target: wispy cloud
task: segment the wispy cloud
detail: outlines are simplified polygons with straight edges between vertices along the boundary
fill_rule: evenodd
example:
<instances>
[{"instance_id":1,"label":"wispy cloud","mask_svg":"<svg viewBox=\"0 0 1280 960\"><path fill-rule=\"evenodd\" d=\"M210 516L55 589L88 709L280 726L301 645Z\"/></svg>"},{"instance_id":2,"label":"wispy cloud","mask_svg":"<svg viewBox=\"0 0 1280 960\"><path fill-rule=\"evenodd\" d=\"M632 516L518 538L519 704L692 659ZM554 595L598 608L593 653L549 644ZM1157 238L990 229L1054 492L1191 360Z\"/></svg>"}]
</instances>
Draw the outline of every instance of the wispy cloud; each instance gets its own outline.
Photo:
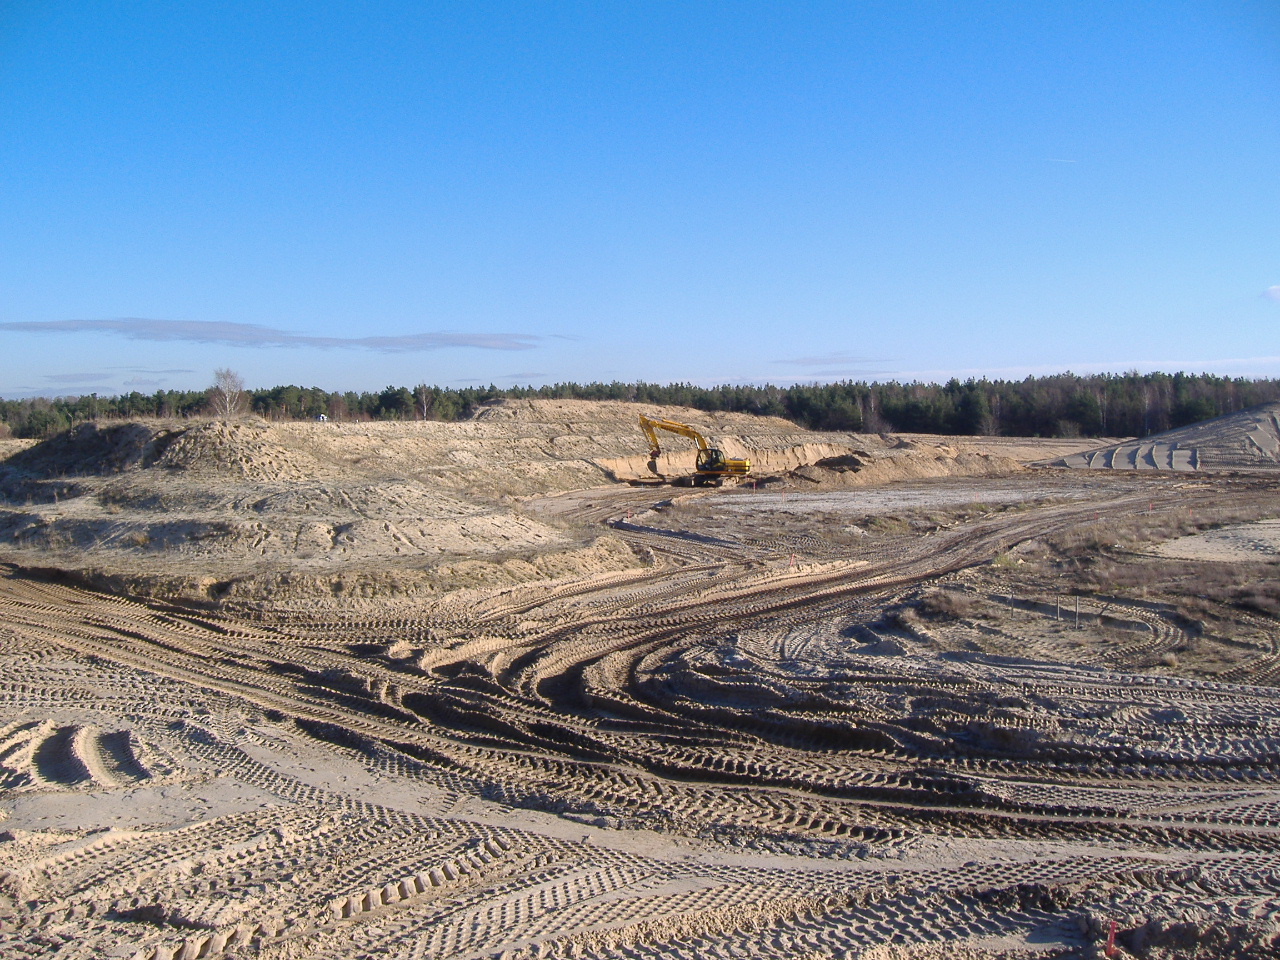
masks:
<instances>
[{"instance_id":1,"label":"wispy cloud","mask_svg":"<svg viewBox=\"0 0 1280 960\"><path fill-rule=\"evenodd\" d=\"M197 372L193 369L189 368L180 368L158 369L134 367L129 367L110 367L108 369L135 374L141 374L157 376L161 375L180 374L187 374Z\"/></svg>"},{"instance_id":2,"label":"wispy cloud","mask_svg":"<svg viewBox=\"0 0 1280 960\"><path fill-rule=\"evenodd\" d=\"M118 382L126 388L157 387L164 385L167 381L166 376L172 374L188 374L196 371L186 368L157 369L123 366L106 367L103 372L80 372L49 374L42 375L42 380L51 385L96 390ZM131 374L128 379L120 380L121 375ZM33 390L39 388L23 388Z\"/></svg>"},{"instance_id":3,"label":"wispy cloud","mask_svg":"<svg viewBox=\"0 0 1280 960\"><path fill-rule=\"evenodd\" d=\"M523 350L535 348L543 338L533 334L435 332L400 335L346 338L299 334L261 325L230 322L165 320L137 318L26 321L0 323L0 330L31 333L100 333L118 335L131 340L162 342L188 342L244 347L271 347L369 350L384 353L418 352L452 348L472 348L492 350Z\"/></svg>"},{"instance_id":4,"label":"wispy cloud","mask_svg":"<svg viewBox=\"0 0 1280 960\"><path fill-rule=\"evenodd\" d=\"M84 372L77 373L49 374L43 376L44 381L57 384L94 384L109 381L113 379L109 374Z\"/></svg>"},{"instance_id":5,"label":"wispy cloud","mask_svg":"<svg viewBox=\"0 0 1280 960\"><path fill-rule=\"evenodd\" d=\"M1046 158L1046 162L1058 163L1073 164L1079 162L1075 159L1053 158Z\"/></svg>"},{"instance_id":6,"label":"wispy cloud","mask_svg":"<svg viewBox=\"0 0 1280 960\"><path fill-rule=\"evenodd\" d=\"M1275 301L1280 302L1280 285L1273 285L1263 292L1262 297Z\"/></svg>"}]
</instances>

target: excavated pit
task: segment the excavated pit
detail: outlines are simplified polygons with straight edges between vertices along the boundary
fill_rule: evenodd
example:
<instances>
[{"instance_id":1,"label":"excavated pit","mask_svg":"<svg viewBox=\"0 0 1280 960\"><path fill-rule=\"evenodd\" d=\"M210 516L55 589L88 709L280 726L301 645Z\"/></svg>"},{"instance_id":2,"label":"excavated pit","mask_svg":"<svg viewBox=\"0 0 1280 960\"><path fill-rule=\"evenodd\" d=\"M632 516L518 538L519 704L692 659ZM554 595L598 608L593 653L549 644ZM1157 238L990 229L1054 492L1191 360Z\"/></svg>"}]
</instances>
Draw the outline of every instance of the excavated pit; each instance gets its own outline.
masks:
<instances>
[{"instance_id":1,"label":"excavated pit","mask_svg":"<svg viewBox=\"0 0 1280 960\"><path fill-rule=\"evenodd\" d=\"M128 424L92 427L19 451L0 467L0 948L6 956L262 957L961 958L1100 956L1109 935L1132 957L1265 957L1280 948L1280 666L1274 537L1280 489L1272 475L1023 469L1024 462L1072 455L1062 442L809 434L781 421L626 405L547 401L496 405L465 424ZM734 454L768 465L769 484L697 491L626 486L629 465L648 454L634 420L639 411L693 423ZM1213 537L1250 545L1247 561L1203 555Z\"/></svg>"}]
</instances>

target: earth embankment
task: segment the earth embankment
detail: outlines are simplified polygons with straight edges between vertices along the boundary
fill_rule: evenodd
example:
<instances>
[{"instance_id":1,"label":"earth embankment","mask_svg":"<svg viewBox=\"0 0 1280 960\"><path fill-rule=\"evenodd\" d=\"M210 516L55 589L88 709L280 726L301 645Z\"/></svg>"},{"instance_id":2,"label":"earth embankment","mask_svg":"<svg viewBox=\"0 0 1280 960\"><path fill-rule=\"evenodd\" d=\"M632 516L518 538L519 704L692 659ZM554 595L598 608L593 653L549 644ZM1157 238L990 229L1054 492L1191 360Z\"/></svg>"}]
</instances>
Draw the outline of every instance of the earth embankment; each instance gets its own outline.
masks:
<instances>
[{"instance_id":1,"label":"earth embankment","mask_svg":"<svg viewBox=\"0 0 1280 960\"><path fill-rule=\"evenodd\" d=\"M1131 439L1104 445L1045 461L1044 465L1091 469L1190 472L1214 472L1229 471L1266 472L1280 470L1280 402L1271 402L1202 422L1139 439Z\"/></svg>"},{"instance_id":2,"label":"earth embankment","mask_svg":"<svg viewBox=\"0 0 1280 960\"><path fill-rule=\"evenodd\" d=\"M462 422L266 422L259 420L90 423L18 451L0 465L0 555L14 562L53 565L77 572L96 584L140 593L216 602L239 598L400 595L530 580L556 573L596 573L637 567L647 561L610 534L568 518L552 519L526 509L529 500L647 475L648 445L637 424L639 413L687 421L735 456L751 456L758 476L808 485L864 484L902 477L1017 470L1015 461L930 437L913 440L811 432L777 418L611 402L534 400L498 402ZM659 468L676 476L692 471L693 444L673 437Z\"/></svg>"}]
</instances>

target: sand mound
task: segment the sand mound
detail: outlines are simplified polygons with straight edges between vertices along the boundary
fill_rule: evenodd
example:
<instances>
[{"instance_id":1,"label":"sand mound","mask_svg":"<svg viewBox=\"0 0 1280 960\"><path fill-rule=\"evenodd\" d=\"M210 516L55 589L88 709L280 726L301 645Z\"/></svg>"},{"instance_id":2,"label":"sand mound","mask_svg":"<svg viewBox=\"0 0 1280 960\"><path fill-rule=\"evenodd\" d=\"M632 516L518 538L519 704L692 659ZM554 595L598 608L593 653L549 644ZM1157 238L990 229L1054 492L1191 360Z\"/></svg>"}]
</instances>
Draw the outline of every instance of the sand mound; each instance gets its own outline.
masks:
<instances>
[{"instance_id":1,"label":"sand mound","mask_svg":"<svg viewBox=\"0 0 1280 960\"><path fill-rule=\"evenodd\" d=\"M102 476L140 469L161 468L200 471L258 480L296 480L315 476L320 470L314 459L272 443L269 425L256 421L211 421L188 426L164 425L133 422L105 425L87 422L10 456L5 465L37 480L73 476Z\"/></svg>"},{"instance_id":2,"label":"sand mound","mask_svg":"<svg viewBox=\"0 0 1280 960\"><path fill-rule=\"evenodd\" d=\"M501 400L477 409L471 422L519 424L561 424L585 436L615 433L633 433L644 442L637 425L638 415L676 419L705 431L730 433L795 435L809 432L790 421L776 417L720 411L704 411L686 407L614 401L529 399L525 400Z\"/></svg>"},{"instance_id":3,"label":"sand mound","mask_svg":"<svg viewBox=\"0 0 1280 960\"><path fill-rule=\"evenodd\" d=\"M1011 473L1022 469L1021 464L1010 458L968 451L949 445L926 446L911 443L876 453L860 449L856 453L823 458L789 472L788 476L804 485L816 485L820 487L846 487L865 486L899 480L954 476L993 476Z\"/></svg>"},{"instance_id":4,"label":"sand mound","mask_svg":"<svg viewBox=\"0 0 1280 960\"><path fill-rule=\"evenodd\" d=\"M94 423L86 423L19 451L9 458L5 465L36 478L50 478L74 475L106 475L153 464L176 433L171 429L132 422L104 426Z\"/></svg>"},{"instance_id":5,"label":"sand mound","mask_svg":"<svg viewBox=\"0 0 1280 960\"><path fill-rule=\"evenodd\" d=\"M154 465L171 469L196 470L257 480L304 480L313 478L323 472L315 458L295 450L290 450L274 442L270 425L257 421L215 421L201 424L180 432L172 439Z\"/></svg>"},{"instance_id":6,"label":"sand mound","mask_svg":"<svg viewBox=\"0 0 1280 960\"><path fill-rule=\"evenodd\" d=\"M1139 440L1128 440L1044 462L1040 465L1098 469L1195 471L1238 470L1280 470L1280 402L1272 402Z\"/></svg>"}]
</instances>

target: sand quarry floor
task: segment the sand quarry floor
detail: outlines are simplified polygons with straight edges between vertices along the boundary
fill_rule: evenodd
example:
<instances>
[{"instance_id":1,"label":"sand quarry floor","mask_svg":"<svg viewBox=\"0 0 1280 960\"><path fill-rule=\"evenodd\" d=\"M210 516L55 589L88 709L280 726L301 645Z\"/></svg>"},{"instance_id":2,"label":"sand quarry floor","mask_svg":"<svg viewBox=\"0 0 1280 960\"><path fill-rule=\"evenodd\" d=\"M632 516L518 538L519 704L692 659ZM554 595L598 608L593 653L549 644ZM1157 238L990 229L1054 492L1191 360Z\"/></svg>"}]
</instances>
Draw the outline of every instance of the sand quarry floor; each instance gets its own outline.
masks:
<instances>
[{"instance_id":1,"label":"sand quarry floor","mask_svg":"<svg viewBox=\"0 0 1280 960\"><path fill-rule=\"evenodd\" d=\"M41 444L8 443L0 485L0 956L207 958L1012 958L1106 956L1171 957L1264 957L1280 953L1280 582L1276 581L1280 480L1274 472L1176 457L1176 468L1096 469L1085 442L812 434L783 421L620 404L544 401L496 404L463 424L126 423L89 425ZM756 465L753 484L711 490L627 485L647 473L638 411L689 421ZM664 450L663 473L689 469L691 449Z\"/></svg>"}]
</instances>

